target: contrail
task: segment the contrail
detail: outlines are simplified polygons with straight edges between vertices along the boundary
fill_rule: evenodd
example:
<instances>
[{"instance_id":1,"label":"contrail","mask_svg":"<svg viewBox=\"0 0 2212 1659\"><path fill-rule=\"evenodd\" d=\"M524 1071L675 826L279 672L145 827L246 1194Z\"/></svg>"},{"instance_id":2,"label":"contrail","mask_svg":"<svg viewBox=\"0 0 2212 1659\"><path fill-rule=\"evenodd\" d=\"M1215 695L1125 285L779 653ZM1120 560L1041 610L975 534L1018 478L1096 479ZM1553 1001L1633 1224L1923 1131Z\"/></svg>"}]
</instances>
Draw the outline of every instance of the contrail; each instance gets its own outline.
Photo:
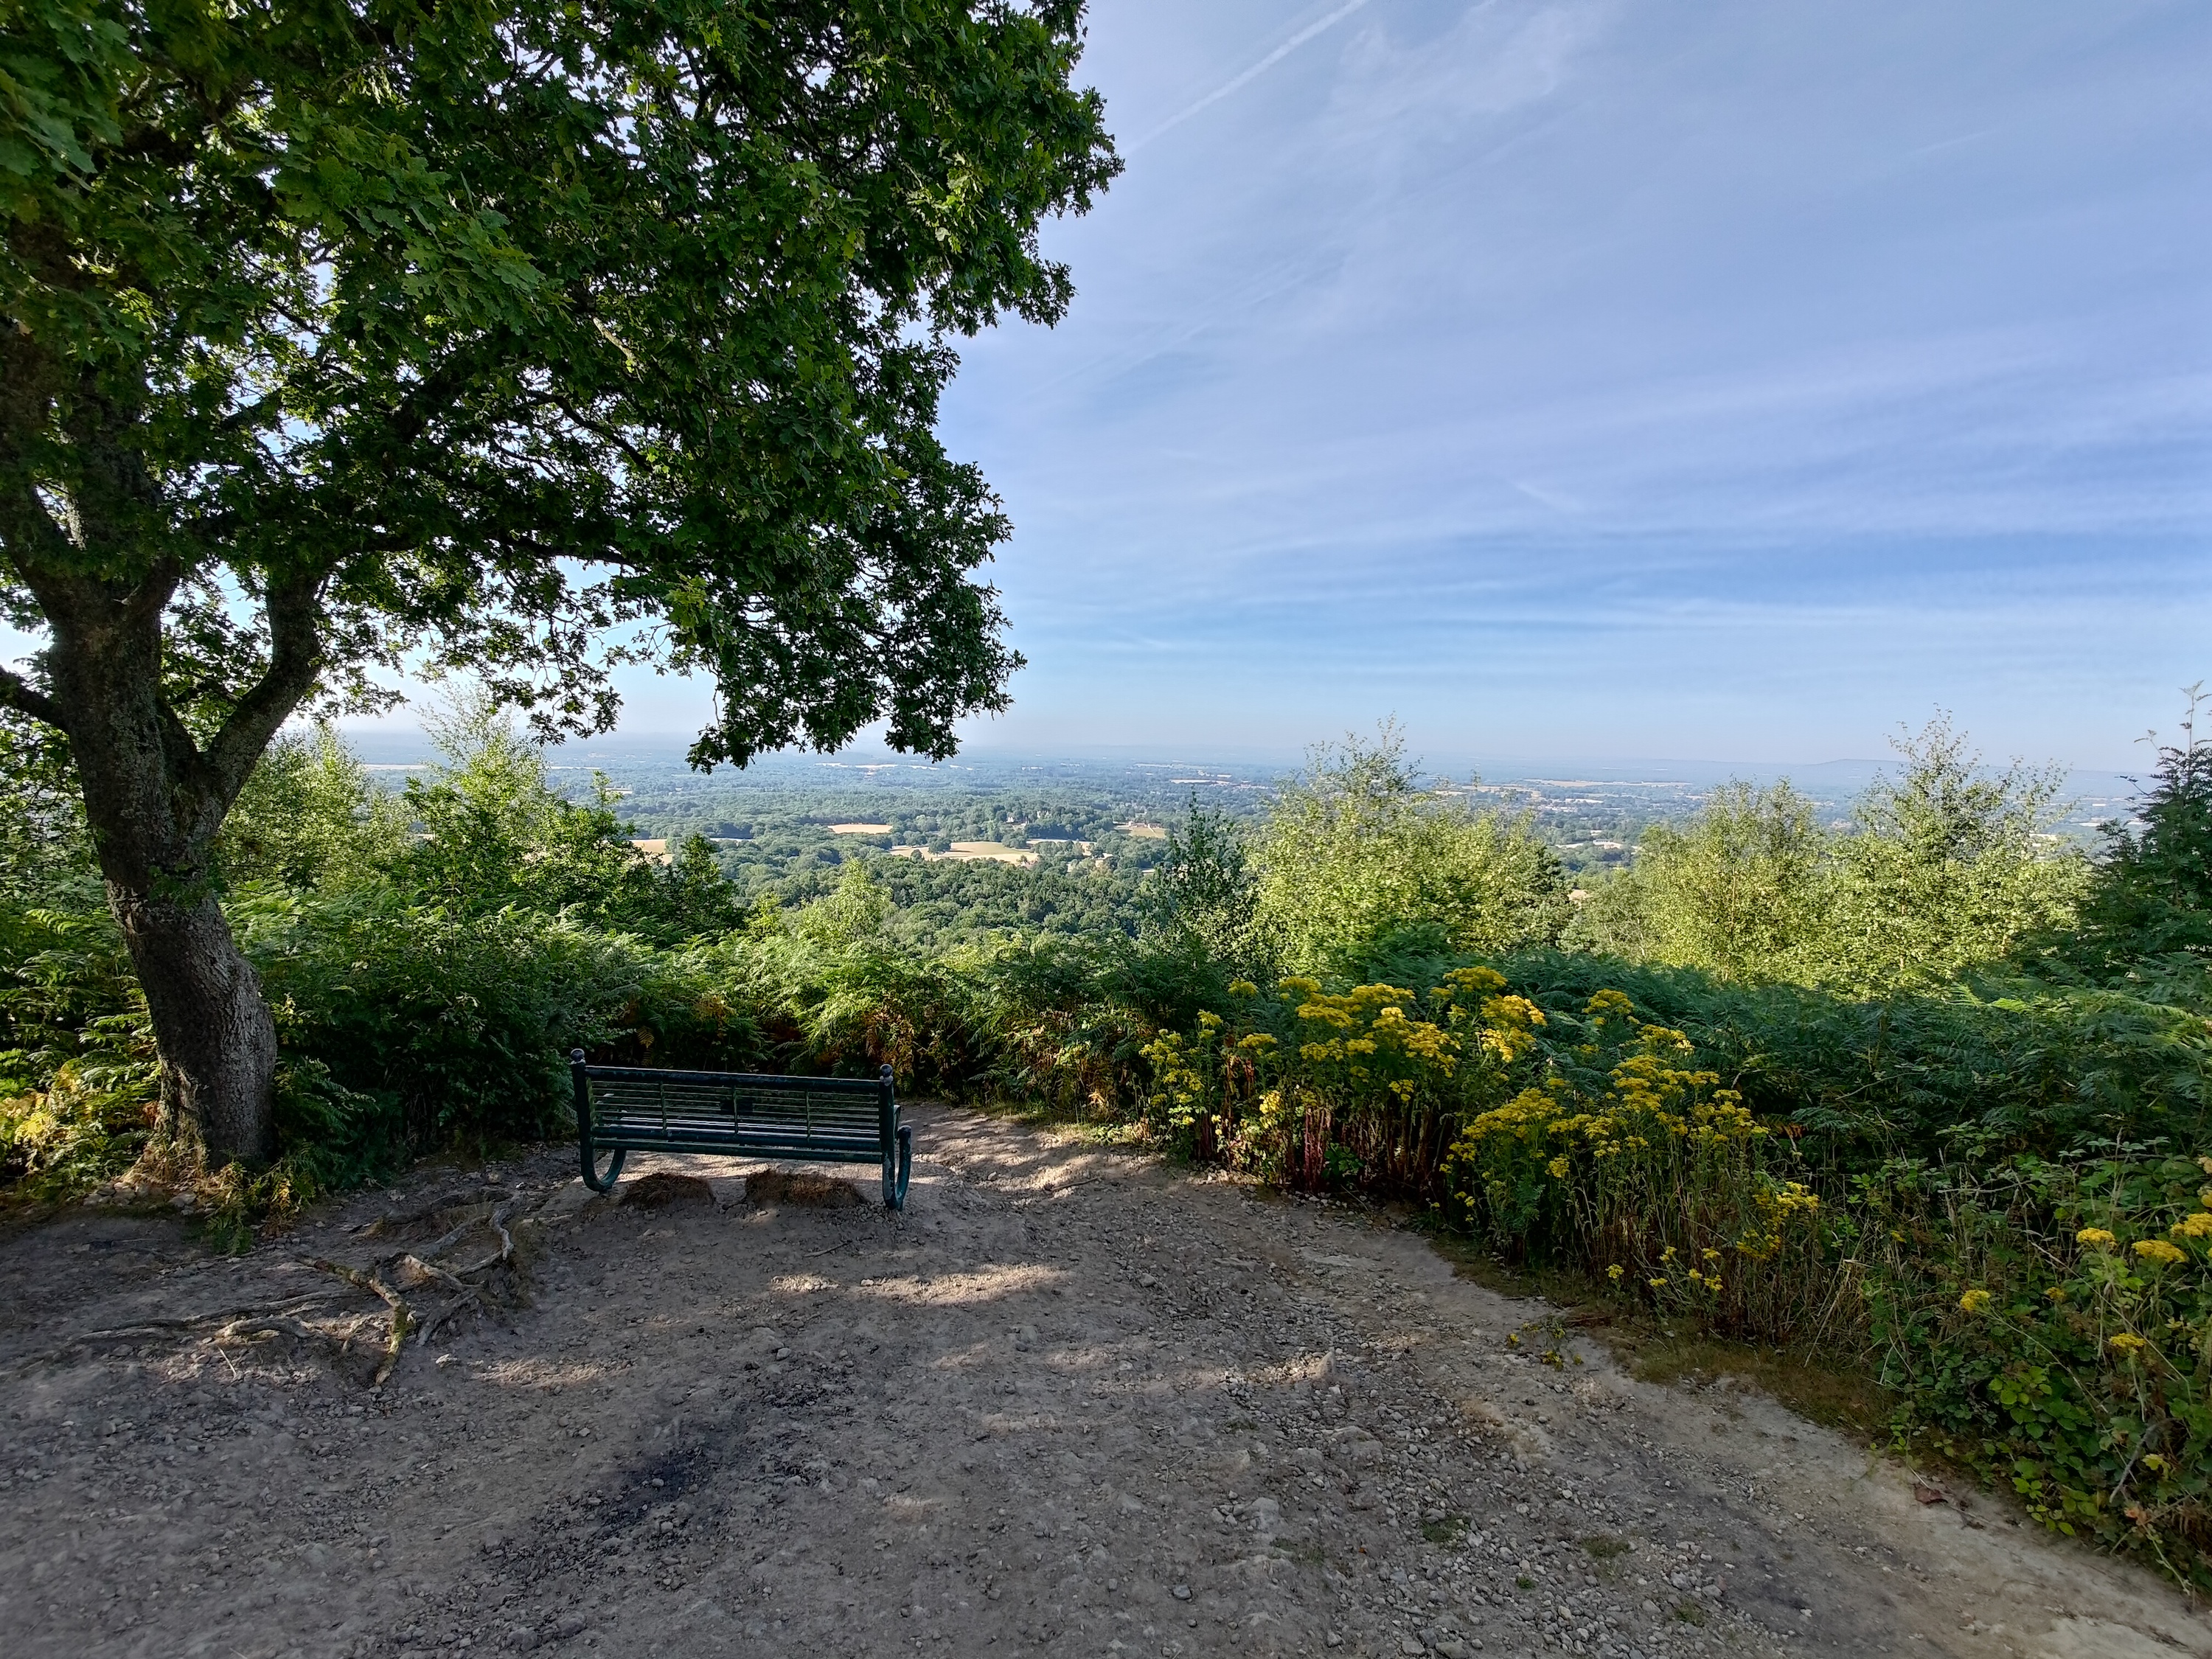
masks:
<instances>
[{"instance_id":1,"label":"contrail","mask_svg":"<svg viewBox=\"0 0 2212 1659\"><path fill-rule=\"evenodd\" d=\"M1129 146L1130 154L1141 149L1221 100L1228 98L1305 43L1368 3L1370 0L1348 0L1345 4L1299 31L1249 69L1175 115Z\"/></svg>"}]
</instances>

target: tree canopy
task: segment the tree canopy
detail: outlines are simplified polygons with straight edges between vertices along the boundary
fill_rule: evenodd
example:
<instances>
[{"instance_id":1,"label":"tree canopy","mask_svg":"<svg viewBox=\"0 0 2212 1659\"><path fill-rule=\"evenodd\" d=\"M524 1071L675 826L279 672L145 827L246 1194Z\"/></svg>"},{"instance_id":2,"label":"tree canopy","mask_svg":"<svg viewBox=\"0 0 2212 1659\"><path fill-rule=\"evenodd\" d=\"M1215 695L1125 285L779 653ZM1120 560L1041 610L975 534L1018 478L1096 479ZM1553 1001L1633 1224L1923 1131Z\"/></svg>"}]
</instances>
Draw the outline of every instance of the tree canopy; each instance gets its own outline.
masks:
<instances>
[{"instance_id":1,"label":"tree canopy","mask_svg":"<svg viewBox=\"0 0 2212 1659\"><path fill-rule=\"evenodd\" d=\"M1117 169L1097 97L1070 82L1081 46L1080 0L6 0L0 16L0 608L46 642L32 674L0 671L0 702L67 732L111 890L143 977L177 903L221 932L190 896L222 819L273 734L302 706L374 706L396 672L467 668L547 734L605 728L616 709L609 670L640 659L713 674L720 704L693 758L737 763L793 741L832 746L880 719L893 745L944 756L960 715L1003 707L1013 653L994 590L974 577L1009 526L977 470L948 456L933 430L957 339L1006 314L1049 324L1070 301L1070 274L1038 247L1042 218L1085 208Z\"/></svg>"},{"instance_id":2,"label":"tree canopy","mask_svg":"<svg viewBox=\"0 0 2212 1659\"><path fill-rule=\"evenodd\" d=\"M887 715L893 741L942 754L956 714L999 703L1010 663L991 593L965 579L1007 529L980 475L947 458L931 430L957 336L1008 312L1048 323L1069 301L1069 273L1037 250L1039 217L1085 205L1115 170L1096 95L1071 89L1079 7L922 3L422 4L341 0L233 7L20 0L0 59L0 211L3 213L0 520L13 621L44 630L90 585L169 611L169 702L230 771L311 687L367 696L371 666L467 665L554 729L605 722L611 647L714 670L726 700L700 757L736 760L799 738L831 744Z\"/></svg>"}]
</instances>

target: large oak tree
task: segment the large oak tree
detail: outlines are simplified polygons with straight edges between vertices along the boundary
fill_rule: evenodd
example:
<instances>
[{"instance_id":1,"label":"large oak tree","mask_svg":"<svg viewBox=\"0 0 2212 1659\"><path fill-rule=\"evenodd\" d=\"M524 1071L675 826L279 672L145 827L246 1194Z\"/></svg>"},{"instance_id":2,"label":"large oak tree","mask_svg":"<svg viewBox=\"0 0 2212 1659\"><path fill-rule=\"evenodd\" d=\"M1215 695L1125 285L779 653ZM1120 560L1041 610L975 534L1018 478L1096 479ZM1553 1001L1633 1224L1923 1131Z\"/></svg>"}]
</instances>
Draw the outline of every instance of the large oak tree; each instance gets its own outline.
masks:
<instances>
[{"instance_id":1,"label":"large oak tree","mask_svg":"<svg viewBox=\"0 0 2212 1659\"><path fill-rule=\"evenodd\" d=\"M1008 527L979 473L947 458L933 431L956 339L1006 313L1050 323L1071 297L1067 271L1039 253L1040 220L1085 208L1117 168L1096 94L1075 88L1079 0L0 0L0 605L42 643L28 674L0 672L0 701L67 734L110 896L146 994L164 1063L164 1125L216 1162L271 1156L275 1026L208 881L210 843L272 734L304 708L373 702L393 670L466 667L550 733L603 729L614 714L609 667L640 653L714 676L720 715L692 750L702 766L798 742L834 746L878 719L896 746L944 756L961 714L1003 707L1012 654L994 591L974 576Z\"/></svg>"}]
</instances>

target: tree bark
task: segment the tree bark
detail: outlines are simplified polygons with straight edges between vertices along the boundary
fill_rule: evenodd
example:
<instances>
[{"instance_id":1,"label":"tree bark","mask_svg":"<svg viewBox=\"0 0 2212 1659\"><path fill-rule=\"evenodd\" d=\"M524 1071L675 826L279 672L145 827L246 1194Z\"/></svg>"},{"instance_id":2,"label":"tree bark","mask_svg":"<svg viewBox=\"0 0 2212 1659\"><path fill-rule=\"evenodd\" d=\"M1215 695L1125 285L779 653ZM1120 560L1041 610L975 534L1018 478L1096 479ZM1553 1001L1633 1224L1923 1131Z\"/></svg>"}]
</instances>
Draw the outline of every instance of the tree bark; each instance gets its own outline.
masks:
<instances>
[{"instance_id":1,"label":"tree bark","mask_svg":"<svg viewBox=\"0 0 2212 1659\"><path fill-rule=\"evenodd\" d=\"M52 691L39 697L18 681L0 690L17 707L56 722L69 735L110 903L146 997L161 1065L161 1109L154 1150L189 1164L267 1164L277 1152L273 1112L277 1044L275 1024L254 970L237 947L210 881L213 837L270 737L313 685L319 665L313 580L271 585L264 599L272 642L268 668L202 749L168 703L161 679L161 615L178 584L174 571L157 568L135 584L33 574L54 638L45 656Z\"/></svg>"},{"instance_id":2,"label":"tree bark","mask_svg":"<svg viewBox=\"0 0 2212 1659\"><path fill-rule=\"evenodd\" d=\"M162 1063L161 1114L156 1143L175 1156L217 1167L234 1160L263 1166L277 1154L272 1105L278 1038L257 973L237 947L220 906L210 893L182 902L155 897L109 883L108 895L149 1005Z\"/></svg>"}]
</instances>

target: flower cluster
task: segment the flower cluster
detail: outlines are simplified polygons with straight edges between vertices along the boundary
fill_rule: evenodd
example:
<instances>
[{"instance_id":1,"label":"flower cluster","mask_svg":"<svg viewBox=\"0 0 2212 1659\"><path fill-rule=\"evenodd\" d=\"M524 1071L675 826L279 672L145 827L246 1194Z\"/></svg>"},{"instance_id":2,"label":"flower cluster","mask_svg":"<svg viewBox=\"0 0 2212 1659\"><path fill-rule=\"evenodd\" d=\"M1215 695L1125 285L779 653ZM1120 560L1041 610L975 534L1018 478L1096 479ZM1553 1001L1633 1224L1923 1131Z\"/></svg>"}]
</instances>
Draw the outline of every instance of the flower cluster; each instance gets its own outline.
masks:
<instances>
[{"instance_id":1,"label":"flower cluster","mask_svg":"<svg viewBox=\"0 0 2212 1659\"><path fill-rule=\"evenodd\" d=\"M1704 1318L1724 1304L1732 1316L1764 1294L1766 1275L1722 1271L1723 1258L1754 1264L1775 1263L1817 1236L1820 1200L1802 1182L1776 1177L1765 1166L1766 1129L1715 1072L1697 1065L1692 1045L1680 1030L1638 1019L1632 1003L1618 991L1601 990L1585 1003L1574 1066L1559 1066L1467 1124L1446 1163L1460 1221L1509 1249L1545 1237L1597 1256L1596 1266L1632 1266L1635 1279L1662 1304L1693 1308Z\"/></svg>"}]
</instances>

